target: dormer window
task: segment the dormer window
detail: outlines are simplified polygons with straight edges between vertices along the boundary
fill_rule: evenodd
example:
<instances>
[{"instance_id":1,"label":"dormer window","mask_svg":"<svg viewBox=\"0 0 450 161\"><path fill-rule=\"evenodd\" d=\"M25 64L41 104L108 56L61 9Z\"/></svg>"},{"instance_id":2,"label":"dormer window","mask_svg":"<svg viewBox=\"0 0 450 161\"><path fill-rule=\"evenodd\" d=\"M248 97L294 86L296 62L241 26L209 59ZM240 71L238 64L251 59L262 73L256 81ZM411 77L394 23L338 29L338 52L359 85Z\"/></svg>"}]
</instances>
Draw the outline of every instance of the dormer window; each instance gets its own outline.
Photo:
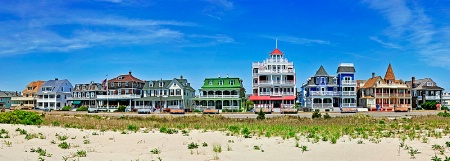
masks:
<instances>
[{"instance_id":1,"label":"dormer window","mask_svg":"<svg viewBox=\"0 0 450 161\"><path fill-rule=\"evenodd\" d=\"M220 80L219 83L219 85L223 85L223 80Z\"/></svg>"},{"instance_id":2,"label":"dormer window","mask_svg":"<svg viewBox=\"0 0 450 161\"><path fill-rule=\"evenodd\" d=\"M208 84L211 85L213 84L211 80L210 80Z\"/></svg>"},{"instance_id":3,"label":"dormer window","mask_svg":"<svg viewBox=\"0 0 450 161\"><path fill-rule=\"evenodd\" d=\"M235 84L235 80L230 80L230 85L234 85Z\"/></svg>"},{"instance_id":4,"label":"dormer window","mask_svg":"<svg viewBox=\"0 0 450 161\"><path fill-rule=\"evenodd\" d=\"M118 77L118 80L122 80L122 77Z\"/></svg>"},{"instance_id":5,"label":"dormer window","mask_svg":"<svg viewBox=\"0 0 450 161\"><path fill-rule=\"evenodd\" d=\"M163 86L163 82L161 80L159 83L159 87L162 87Z\"/></svg>"},{"instance_id":6,"label":"dormer window","mask_svg":"<svg viewBox=\"0 0 450 161\"><path fill-rule=\"evenodd\" d=\"M153 87L153 82L150 82L149 85L149 87Z\"/></svg>"},{"instance_id":7,"label":"dormer window","mask_svg":"<svg viewBox=\"0 0 450 161\"><path fill-rule=\"evenodd\" d=\"M427 84L425 85L429 86L433 86L433 83L431 82L427 82Z\"/></svg>"}]
</instances>

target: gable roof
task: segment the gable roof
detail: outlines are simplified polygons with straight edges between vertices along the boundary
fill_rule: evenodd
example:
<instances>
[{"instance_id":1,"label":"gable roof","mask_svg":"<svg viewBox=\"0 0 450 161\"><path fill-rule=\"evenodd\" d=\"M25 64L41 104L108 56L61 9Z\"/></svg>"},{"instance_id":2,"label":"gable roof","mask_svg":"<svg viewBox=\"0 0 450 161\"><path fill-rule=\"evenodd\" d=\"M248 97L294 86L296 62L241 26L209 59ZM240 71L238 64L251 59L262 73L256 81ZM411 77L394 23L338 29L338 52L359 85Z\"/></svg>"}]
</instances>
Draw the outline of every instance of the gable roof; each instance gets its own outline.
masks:
<instances>
[{"instance_id":1,"label":"gable roof","mask_svg":"<svg viewBox=\"0 0 450 161\"><path fill-rule=\"evenodd\" d=\"M25 89L25 90L22 91L22 93L34 93L38 92L39 88L45 83L45 81L41 81L39 80L37 81L33 81L28 84ZM33 88L32 90L28 90L28 87L32 87Z\"/></svg>"},{"instance_id":2,"label":"gable roof","mask_svg":"<svg viewBox=\"0 0 450 161\"><path fill-rule=\"evenodd\" d=\"M322 65L321 65L317 71L315 75L316 76L328 76L327 72L326 71Z\"/></svg>"},{"instance_id":3,"label":"gable roof","mask_svg":"<svg viewBox=\"0 0 450 161\"><path fill-rule=\"evenodd\" d=\"M444 88L437 86L437 84L430 78L426 78L422 79L419 79L415 80L414 84L415 86L414 90L415 89L420 90L424 90L428 89L433 90L444 90ZM406 83L407 85L412 87L412 82L410 81L406 81ZM427 86L427 83L430 82L434 84L431 86Z\"/></svg>"},{"instance_id":4,"label":"gable roof","mask_svg":"<svg viewBox=\"0 0 450 161\"><path fill-rule=\"evenodd\" d=\"M20 95L16 92L14 91L13 91L0 91L0 97L15 97Z\"/></svg>"},{"instance_id":5,"label":"gable roof","mask_svg":"<svg viewBox=\"0 0 450 161\"><path fill-rule=\"evenodd\" d=\"M145 82L135 77L131 74L131 71L127 74L120 75L116 77L109 80L107 81L110 82L124 82L133 81L142 83L146 83Z\"/></svg>"},{"instance_id":6,"label":"gable roof","mask_svg":"<svg viewBox=\"0 0 450 161\"><path fill-rule=\"evenodd\" d=\"M392 68L391 64L389 64L384 78L386 80L391 80L395 81L395 77L394 72Z\"/></svg>"},{"instance_id":7,"label":"gable roof","mask_svg":"<svg viewBox=\"0 0 450 161\"><path fill-rule=\"evenodd\" d=\"M175 78L171 80L162 80L163 85L164 86L160 87L159 84L161 81L161 80L157 80L145 81L145 86L144 84L143 90L158 89L162 88L165 89L169 88L172 83L175 82L183 88L189 89L195 91L195 89L191 87L189 81L188 83L187 79L177 79ZM150 84L153 84L153 86L150 86Z\"/></svg>"},{"instance_id":8,"label":"gable roof","mask_svg":"<svg viewBox=\"0 0 450 161\"><path fill-rule=\"evenodd\" d=\"M243 88L242 80L239 78L231 78L225 77L227 78L223 78L217 77L219 78L205 78L203 86L201 87L202 89L217 88ZM221 81L223 81L223 84L221 85L219 85L220 80ZM230 85L232 84L230 82L233 80L234 81L234 85ZM209 82L211 82L211 86L210 84Z\"/></svg>"},{"instance_id":9,"label":"gable roof","mask_svg":"<svg viewBox=\"0 0 450 161\"><path fill-rule=\"evenodd\" d=\"M370 88L374 86L378 80L382 80L381 76L375 76L377 77L370 78L366 81L363 87L360 88Z\"/></svg>"},{"instance_id":10,"label":"gable roof","mask_svg":"<svg viewBox=\"0 0 450 161\"><path fill-rule=\"evenodd\" d=\"M51 92L57 92L60 88L62 86L66 83L69 83L71 87L72 86L70 82L66 79L62 80L50 80L45 82L41 87L53 87ZM38 93L42 93L42 88L39 88Z\"/></svg>"}]
</instances>

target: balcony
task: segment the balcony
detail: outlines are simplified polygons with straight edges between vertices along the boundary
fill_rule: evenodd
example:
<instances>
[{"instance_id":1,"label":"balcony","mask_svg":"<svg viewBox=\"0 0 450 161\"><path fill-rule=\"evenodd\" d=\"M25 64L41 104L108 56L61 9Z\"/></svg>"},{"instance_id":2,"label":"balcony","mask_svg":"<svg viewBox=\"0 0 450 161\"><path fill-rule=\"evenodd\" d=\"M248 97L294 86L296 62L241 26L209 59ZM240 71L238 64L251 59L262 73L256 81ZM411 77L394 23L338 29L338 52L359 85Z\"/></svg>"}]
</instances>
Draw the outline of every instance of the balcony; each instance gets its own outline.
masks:
<instances>
[{"instance_id":1,"label":"balcony","mask_svg":"<svg viewBox=\"0 0 450 161\"><path fill-rule=\"evenodd\" d=\"M202 95L200 96L198 97L200 98L239 98L239 95Z\"/></svg>"},{"instance_id":2,"label":"balcony","mask_svg":"<svg viewBox=\"0 0 450 161\"><path fill-rule=\"evenodd\" d=\"M127 95L97 95L97 99L134 99L141 98L141 96L139 95L134 94L131 94Z\"/></svg>"},{"instance_id":3,"label":"balcony","mask_svg":"<svg viewBox=\"0 0 450 161\"><path fill-rule=\"evenodd\" d=\"M345 96L356 96L356 92L354 91L342 91L342 95Z\"/></svg>"},{"instance_id":4,"label":"balcony","mask_svg":"<svg viewBox=\"0 0 450 161\"><path fill-rule=\"evenodd\" d=\"M341 106L344 107L357 107L357 104L355 103L342 103Z\"/></svg>"},{"instance_id":5,"label":"balcony","mask_svg":"<svg viewBox=\"0 0 450 161\"><path fill-rule=\"evenodd\" d=\"M56 102L56 98L39 98L38 97L37 102Z\"/></svg>"},{"instance_id":6,"label":"balcony","mask_svg":"<svg viewBox=\"0 0 450 161\"><path fill-rule=\"evenodd\" d=\"M29 101L36 100L36 98L32 97L11 97L11 100L14 101Z\"/></svg>"},{"instance_id":7,"label":"balcony","mask_svg":"<svg viewBox=\"0 0 450 161\"><path fill-rule=\"evenodd\" d=\"M404 93L376 93L376 97L386 97L384 98L393 97L410 97L410 94Z\"/></svg>"},{"instance_id":8,"label":"balcony","mask_svg":"<svg viewBox=\"0 0 450 161\"><path fill-rule=\"evenodd\" d=\"M279 69L273 70L273 69L271 70L259 70L258 73L261 74L275 74L279 73L277 74L282 73L291 74L295 73L295 69Z\"/></svg>"},{"instance_id":9,"label":"balcony","mask_svg":"<svg viewBox=\"0 0 450 161\"><path fill-rule=\"evenodd\" d=\"M356 81L354 80L342 80L341 84L344 85L356 85Z\"/></svg>"},{"instance_id":10,"label":"balcony","mask_svg":"<svg viewBox=\"0 0 450 161\"><path fill-rule=\"evenodd\" d=\"M259 81L258 85L275 85L273 84L278 85L295 85L295 81L291 80L271 80L273 81L269 80L263 80Z\"/></svg>"},{"instance_id":11,"label":"balcony","mask_svg":"<svg viewBox=\"0 0 450 161\"><path fill-rule=\"evenodd\" d=\"M340 95L339 92L333 91L311 91L310 94L310 96L338 96Z\"/></svg>"}]
</instances>

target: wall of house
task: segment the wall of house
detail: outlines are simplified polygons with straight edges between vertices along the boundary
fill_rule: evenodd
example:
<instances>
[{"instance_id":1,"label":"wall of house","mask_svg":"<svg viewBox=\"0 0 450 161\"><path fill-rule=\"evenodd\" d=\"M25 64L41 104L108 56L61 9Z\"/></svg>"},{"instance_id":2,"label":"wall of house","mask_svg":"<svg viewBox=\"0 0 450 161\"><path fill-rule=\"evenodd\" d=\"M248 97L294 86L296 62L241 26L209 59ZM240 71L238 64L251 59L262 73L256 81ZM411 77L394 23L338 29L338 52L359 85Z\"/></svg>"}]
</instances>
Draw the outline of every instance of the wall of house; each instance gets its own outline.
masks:
<instances>
[{"instance_id":1,"label":"wall of house","mask_svg":"<svg viewBox=\"0 0 450 161\"><path fill-rule=\"evenodd\" d=\"M4 107L3 106L8 109L11 107L11 97L0 97L0 109Z\"/></svg>"}]
</instances>

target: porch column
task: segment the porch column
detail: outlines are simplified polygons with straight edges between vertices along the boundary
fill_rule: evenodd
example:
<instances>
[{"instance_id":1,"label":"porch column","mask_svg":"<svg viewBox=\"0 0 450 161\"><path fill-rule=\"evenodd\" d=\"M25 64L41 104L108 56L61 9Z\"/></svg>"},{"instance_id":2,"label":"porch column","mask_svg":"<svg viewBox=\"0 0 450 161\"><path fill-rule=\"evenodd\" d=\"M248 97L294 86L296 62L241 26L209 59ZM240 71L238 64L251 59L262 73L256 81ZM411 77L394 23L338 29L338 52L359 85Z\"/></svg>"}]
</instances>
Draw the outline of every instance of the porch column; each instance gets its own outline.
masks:
<instances>
[{"instance_id":1,"label":"porch column","mask_svg":"<svg viewBox=\"0 0 450 161\"><path fill-rule=\"evenodd\" d=\"M323 107L323 98L321 98L321 104L322 102L321 107L322 109Z\"/></svg>"}]
</instances>

